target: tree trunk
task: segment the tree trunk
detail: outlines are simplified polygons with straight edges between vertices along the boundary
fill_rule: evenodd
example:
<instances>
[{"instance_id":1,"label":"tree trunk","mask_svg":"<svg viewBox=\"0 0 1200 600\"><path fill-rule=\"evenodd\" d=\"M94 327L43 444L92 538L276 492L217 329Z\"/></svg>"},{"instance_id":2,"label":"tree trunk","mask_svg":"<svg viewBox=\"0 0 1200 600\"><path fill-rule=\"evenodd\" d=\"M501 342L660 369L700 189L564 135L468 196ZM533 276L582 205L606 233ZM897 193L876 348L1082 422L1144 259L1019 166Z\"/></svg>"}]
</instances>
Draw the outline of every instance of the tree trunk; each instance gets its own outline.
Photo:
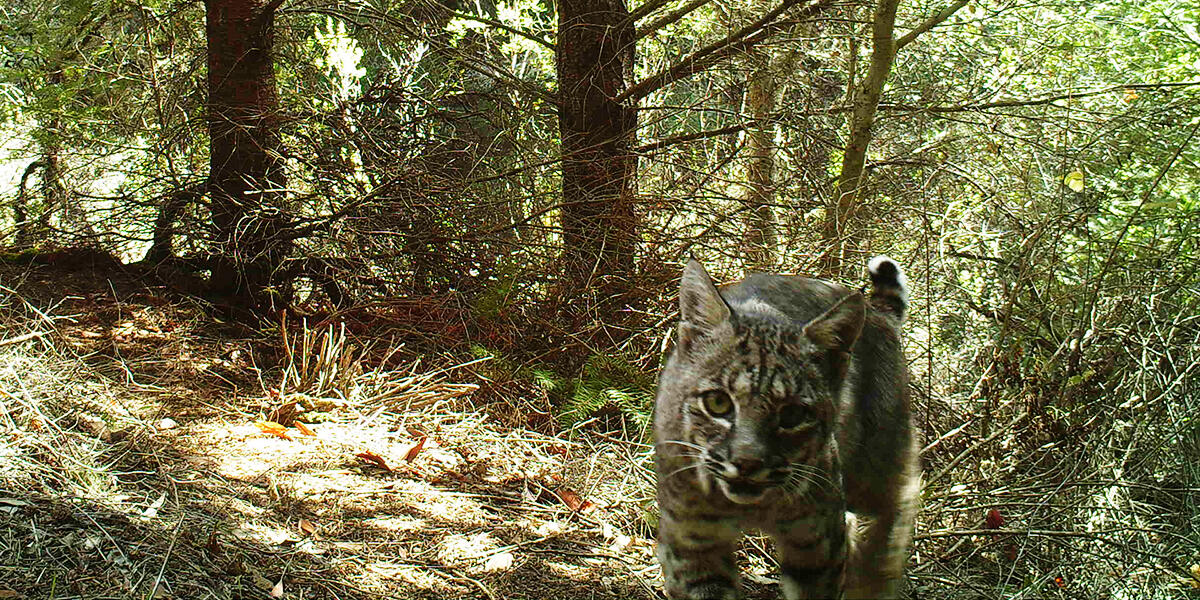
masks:
<instances>
[{"instance_id":1,"label":"tree trunk","mask_svg":"<svg viewBox=\"0 0 1200 600\"><path fill-rule=\"evenodd\" d=\"M879 0L875 10L872 31L873 45L868 74L854 98L853 110L850 116L850 130L839 177L826 213L823 237L825 252L823 269L826 276L841 277L844 263L864 250L862 226L854 218L860 203L866 155L881 94L890 72L896 53L894 26L899 0Z\"/></svg>"},{"instance_id":2,"label":"tree trunk","mask_svg":"<svg viewBox=\"0 0 1200 600\"><path fill-rule=\"evenodd\" d=\"M746 130L748 161L746 168L746 190L743 197L745 227L742 240L746 253L744 261L747 270L770 271L776 262L777 236L774 208L775 194L774 172L775 162L775 128L772 118L777 102L777 80L772 69L772 55L769 49L754 49L749 55L752 69L746 92L745 111L752 119Z\"/></svg>"},{"instance_id":3,"label":"tree trunk","mask_svg":"<svg viewBox=\"0 0 1200 600\"><path fill-rule=\"evenodd\" d=\"M210 172L208 185L215 247L209 290L213 295L236 309L246 309L259 315L285 308L290 295L280 268L292 245L286 238L287 216L280 206L285 186L277 112L278 105L272 55L274 13L280 0L206 0L209 92L208 125L210 136Z\"/></svg>"},{"instance_id":4,"label":"tree trunk","mask_svg":"<svg viewBox=\"0 0 1200 600\"><path fill-rule=\"evenodd\" d=\"M632 74L635 48L635 29L624 0L562 0L558 1L559 27L556 55L560 103L559 111L562 152L563 202L562 212L563 258L562 290L574 305L592 295L598 302L594 305L605 318L620 307L620 300L630 288L637 244L634 177L638 160L632 150L636 142L637 101L619 102L613 100L627 89Z\"/></svg>"}]
</instances>

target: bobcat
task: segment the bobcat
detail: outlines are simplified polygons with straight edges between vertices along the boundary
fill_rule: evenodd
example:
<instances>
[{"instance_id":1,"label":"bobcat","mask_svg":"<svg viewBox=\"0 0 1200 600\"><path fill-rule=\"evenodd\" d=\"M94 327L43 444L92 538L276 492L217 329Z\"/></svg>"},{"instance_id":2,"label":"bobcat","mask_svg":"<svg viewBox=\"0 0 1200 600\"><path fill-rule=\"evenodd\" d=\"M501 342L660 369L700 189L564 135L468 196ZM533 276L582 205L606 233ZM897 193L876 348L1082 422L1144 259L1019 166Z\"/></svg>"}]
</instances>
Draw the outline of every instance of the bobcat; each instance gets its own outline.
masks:
<instances>
[{"instance_id":1,"label":"bobcat","mask_svg":"<svg viewBox=\"0 0 1200 600\"><path fill-rule=\"evenodd\" d=\"M919 478L916 436L910 412L906 363L900 347L899 331L907 309L907 290L900 266L882 255L869 262L872 290L869 298L838 284L803 277L757 274L718 290L703 267L693 259L684 269L680 292L681 320L675 347L660 375L655 408L657 495L661 511L657 551L669 599L732 600L741 597L734 551L744 529L758 529L773 537L779 554L784 598L879 598L896 596L911 539ZM870 517L854 536L847 533L858 516Z\"/></svg>"}]
</instances>

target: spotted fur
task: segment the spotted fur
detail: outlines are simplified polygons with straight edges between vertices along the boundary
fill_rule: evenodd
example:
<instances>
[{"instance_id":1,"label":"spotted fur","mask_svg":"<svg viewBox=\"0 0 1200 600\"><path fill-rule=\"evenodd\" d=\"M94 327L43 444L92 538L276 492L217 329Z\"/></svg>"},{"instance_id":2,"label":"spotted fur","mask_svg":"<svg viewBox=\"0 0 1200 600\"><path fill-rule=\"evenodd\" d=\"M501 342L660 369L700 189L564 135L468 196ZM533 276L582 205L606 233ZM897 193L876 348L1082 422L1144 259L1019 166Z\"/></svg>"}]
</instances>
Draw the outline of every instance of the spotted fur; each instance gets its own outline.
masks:
<instances>
[{"instance_id":1,"label":"spotted fur","mask_svg":"<svg viewBox=\"0 0 1200 600\"><path fill-rule=\"evenodd\" d=\"M907 389L907 373L898 333L908 306L902 271L886 256L871 262L872 292L869 299L842 286L815 279L758 274L718 291L701 265L692 260L685 269L680 288L681 318L676 345L661 374L655 408L656 460L660 517L657 553L664 575L666 593L670 599L721 600L741 598L733 552L744 530L762 530L774 539L779 555L781 588L785 599L895 596L910 542L919 473Z\"/></svg>"}]
</instances>

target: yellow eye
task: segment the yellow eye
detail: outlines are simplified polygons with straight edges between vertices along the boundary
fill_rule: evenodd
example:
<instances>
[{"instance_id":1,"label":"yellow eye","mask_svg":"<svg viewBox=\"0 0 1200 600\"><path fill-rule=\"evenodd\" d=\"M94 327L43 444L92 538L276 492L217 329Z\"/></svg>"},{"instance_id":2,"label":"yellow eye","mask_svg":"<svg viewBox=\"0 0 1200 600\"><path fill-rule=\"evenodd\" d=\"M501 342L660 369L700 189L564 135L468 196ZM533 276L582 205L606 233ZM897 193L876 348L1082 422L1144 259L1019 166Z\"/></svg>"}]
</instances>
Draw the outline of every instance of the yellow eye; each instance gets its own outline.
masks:
<instances>
[{"instance_id":1,"label":"yellow eye","mask_svg":"<svg viewBox=\"0 0 1200 600\"><path fill-rule=\"evenodd\" d=\"M704 409L710 416L717 417L723 417L729 415L733 409L733 403L731 398L726 392L718 390L712 390L702 394L701 398Z\"/></svg>"}]
</instances>

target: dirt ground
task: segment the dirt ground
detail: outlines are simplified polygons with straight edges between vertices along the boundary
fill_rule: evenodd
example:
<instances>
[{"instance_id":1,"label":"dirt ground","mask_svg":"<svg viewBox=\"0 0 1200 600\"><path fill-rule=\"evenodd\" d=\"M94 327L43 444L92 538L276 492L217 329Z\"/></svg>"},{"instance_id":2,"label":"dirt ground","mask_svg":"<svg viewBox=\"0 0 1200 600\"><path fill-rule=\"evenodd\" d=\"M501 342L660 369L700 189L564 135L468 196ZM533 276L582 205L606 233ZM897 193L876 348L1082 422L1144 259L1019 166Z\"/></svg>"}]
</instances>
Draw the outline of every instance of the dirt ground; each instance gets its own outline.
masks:
<instances>
[{"instance_id":1,"label":"dirt ground","mask_svg":"<svg viewBox=\"0 0 1200 600\"><path fill-rule=\"evenodd\" d=\"M661 598L661 583L650 537L655 517L649 447L636 436L586 428L552 434L512 425L511 412L478 405L472 394L477 385L490 385L475 363L425 365L410 355L368 365L361 345L338 329L293 327L288 339L271 330L245 331L205 318L204 311L135 275L48 265L0 266L0 598L160 598L619 599ZM751 542L745 558L751 598L775 597L769 563Z\"/></svg>"}]
</instances>

